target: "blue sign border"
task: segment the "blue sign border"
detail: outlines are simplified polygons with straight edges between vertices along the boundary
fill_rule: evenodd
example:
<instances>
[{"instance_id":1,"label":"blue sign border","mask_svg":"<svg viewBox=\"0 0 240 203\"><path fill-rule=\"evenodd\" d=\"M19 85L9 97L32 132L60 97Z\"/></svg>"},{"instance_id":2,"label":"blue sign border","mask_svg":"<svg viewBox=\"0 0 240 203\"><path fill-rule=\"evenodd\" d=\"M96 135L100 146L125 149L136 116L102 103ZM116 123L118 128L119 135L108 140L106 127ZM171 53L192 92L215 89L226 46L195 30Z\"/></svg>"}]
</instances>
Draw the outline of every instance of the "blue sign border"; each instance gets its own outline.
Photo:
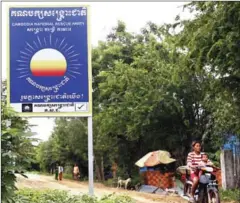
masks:
<instances>
[{"instance_id":1,"label":"blue sign border","mask_svg":"<svg viewBox=\"0 0 240 203\"><path fill-rule=\"evenodd\" d=\"M87 100L83 100L83 102L86 102L88 107L87 111L56 112L22 112L18 110L19 116L25 117L47 117L51 116L53 117L74 116L78 116L85 117L92 116L92 78L91 57L91 53L90 30L90 10L89 6L85 5L80 5L74 4L76 5L67 5L69 6L61 5L52 6L48 5L43 5L35 6L37 5L19 6L9 6L8 13L8 21L7 36L8 40L7 47L7 54L8 60L7 58L8 63L7 70L8 76L7 93L8 99L7 97L8 105L11 107L14 102L13 98L10 93L11 93L11 83L13 79L11 76L12 74L10 64L11 66L11 61L12 59L10 53L11 40L10 37L10 9L40 9L38 10L45 9L58 9L81 8L86 8L87 12L87 43L86 41L87 47L87 64L88 92L88 96ZM59 102L55 100L49 101L44 99L44 103L49 104L47 103L54 102L52 103L57 103ZM63 102L68 102L75 103L75 101L67 100L65 96L65 100L60 101ZM22 105L26 105L30 102L22 102ZM65 84L61 80L59 84ZM38 89L43 90L39 88L40 85L38 85ZM32 82L33 84L33 82L29 80L28 83ZM35 101L34 101L33 103L39 103ZM52 91L49 88L48 91ZM43 97L39 97L40 99ZM80 100L77 102L81 102ZM79 88L81 88L80 85ZM66 79L65 82L66 84ZM36 84L35 87L36 89ZM43 101L38 101L41 102Z\"/></svg>"}]
</instances>

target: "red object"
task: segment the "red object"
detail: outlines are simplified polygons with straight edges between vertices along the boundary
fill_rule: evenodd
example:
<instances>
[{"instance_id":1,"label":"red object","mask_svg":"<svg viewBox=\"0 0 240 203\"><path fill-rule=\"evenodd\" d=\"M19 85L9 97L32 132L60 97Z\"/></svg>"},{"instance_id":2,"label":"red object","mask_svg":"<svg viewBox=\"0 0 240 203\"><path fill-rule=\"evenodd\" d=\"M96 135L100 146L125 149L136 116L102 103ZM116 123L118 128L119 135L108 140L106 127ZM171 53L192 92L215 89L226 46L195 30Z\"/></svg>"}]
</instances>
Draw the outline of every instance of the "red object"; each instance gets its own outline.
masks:
<instances>
[{"instance_id":1,"label":"red object","mask_svg":"<svg viewBox=\"0 0 240 203\"><path fill-rule=\"evenodd\" d=\"M61 171L59 174L59 179L61 182L63 175L63 173Z\"/></svg>"},{"instance_id":2,"label":"red object","mask_svg":"<svg viewBox=\"0 0 240 203\"><path fill-rule=\"evenodd\" d=\"M215 171L214 174L216 177L216 179L218 182L219 187L222 187L222 182L221 169L217 170L216 169L216 173Z\"/></svg>"},{"instance_id":3,"label":"red object","mask_svg":"<svg viewBox=\"0 0 240 203\"><path fill-rule=\"evenodd\" d=\"M162 188L163 189L169 188L173 188L174 186L174 179L173 181L174 174L172 173L166 172L168 173L162 173L159 171L148 171L144 173L144 181L146 185L150 185Z\"/></svg>"},{"instance_id":4,"label":"red object","mask_svg":"<svg viewBox=\"0 0 240 203\"><path fill-rule=\"evenodd\" d=\"M38 70L32 70L32 74L35 76L43 76L41 77L48 76L64 76L66 71L67 70L40 70L36 69Z\"/></svg>"}]
</instances>

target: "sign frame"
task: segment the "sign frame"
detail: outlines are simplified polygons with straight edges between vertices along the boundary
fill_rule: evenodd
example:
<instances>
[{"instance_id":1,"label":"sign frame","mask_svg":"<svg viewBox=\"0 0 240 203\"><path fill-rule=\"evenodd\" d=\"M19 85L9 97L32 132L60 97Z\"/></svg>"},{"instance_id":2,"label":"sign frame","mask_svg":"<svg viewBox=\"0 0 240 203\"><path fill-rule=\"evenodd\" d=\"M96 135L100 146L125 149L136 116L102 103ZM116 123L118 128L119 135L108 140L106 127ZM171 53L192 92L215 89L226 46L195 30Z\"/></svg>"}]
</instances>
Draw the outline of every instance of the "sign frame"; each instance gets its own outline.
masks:
<instances>
[{"instance_id":1,"label":"sign frame","mask_svg":"<svg viewBox=\"0 0 240 203\"><path fill-rule=\"evenodd\" d=\"M9 16L11 7L12 8L67 8L71 7L74 8L85 7L87 10L87 47L88 55L87 53L88 71L88 111L86 112L53 112L17 112L19 117L87 117L92 116L92 108L93 110L92 103L92 72L91 51L91 35L90 26L91 28L90 21L90 7L89 5L79 4L71 4L65 5L61 4L57 5L46 4L42 5L38 5L32 4L34 5L8 5L7 8L7 30L6 28L7 36L7 89L7 106L11 108L10 97L11 97L10 92L10 82L11 78L10 63L11 58L10 51L10 16ZM46 104L48 103L47 101Z\"/></svg>"}]
</instances>

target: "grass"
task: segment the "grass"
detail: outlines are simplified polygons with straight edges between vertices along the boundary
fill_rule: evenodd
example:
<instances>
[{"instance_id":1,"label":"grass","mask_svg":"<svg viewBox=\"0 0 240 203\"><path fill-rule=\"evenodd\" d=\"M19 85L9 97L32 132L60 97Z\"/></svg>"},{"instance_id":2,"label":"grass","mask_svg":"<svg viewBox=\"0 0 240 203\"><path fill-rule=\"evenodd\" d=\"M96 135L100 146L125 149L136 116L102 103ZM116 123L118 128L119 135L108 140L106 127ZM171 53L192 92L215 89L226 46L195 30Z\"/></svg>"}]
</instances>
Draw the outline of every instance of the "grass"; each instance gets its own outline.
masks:
<instances>
[{"instance_id":1,"label":"grass","mask_svg":"<svg viewBox=\"0 0 240 203\"><path fill-rule=\"evenodd\" d=\"M63 178L66 179L73 180L73 178L72 174L63 174Z\"/></svg>"},{"instance_id":2,"label":"grass","mask_svg":"<svg viewBox=\"0 0 240 203\"><path fill-rule=\"evenodd\" d=\"M109 179L105 181L104 180L103 184L108 187L116 187L117 185L117 181L113 179Z\"/></svg>"},{"instance_id":3,"label":"grass","mask_svg":"<svg viewBox=\"0 0 240 203\"><path fill-rule=\"evenodd\" d=\"M225 191L221 189L220 190L220 197L222 201L229 201L240 202L240 191L239 189L225 190Z\"/></svg>"}]
</instances>

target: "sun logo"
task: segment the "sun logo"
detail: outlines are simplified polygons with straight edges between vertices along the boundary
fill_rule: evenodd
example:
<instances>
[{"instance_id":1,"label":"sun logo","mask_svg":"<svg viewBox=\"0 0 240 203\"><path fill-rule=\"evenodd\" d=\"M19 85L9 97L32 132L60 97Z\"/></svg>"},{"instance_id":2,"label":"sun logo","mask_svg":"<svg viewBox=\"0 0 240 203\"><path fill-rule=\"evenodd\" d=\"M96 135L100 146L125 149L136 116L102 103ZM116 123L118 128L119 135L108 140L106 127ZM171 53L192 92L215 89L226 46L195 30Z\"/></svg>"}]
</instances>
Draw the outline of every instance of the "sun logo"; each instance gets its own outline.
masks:
<instances>
[{"instance_id":1,"label":"sun logo","mask_svg":"<svg viewBox=\"0 0 240 203\"><path fill-rule=\"evenodd\" d=\"M37 77L60 77L65 75L69 75L71 77L76 78L76 75L82 75L79 71L81 65L78 60L79 53L75 53L74 49L74 45L69 45L65 42L65 38L61 40L57 38L53 43L52 34L48 39L44 37L41 41L38 35L37 37L37 41L35 41L31 44L27 42L24 51L20 51L20 59L16 61L20 64L17 70L21 73L20 74L19 78L24 78L30 75Z\"/></svg>"},{"instance_id":2,"label":"sun logo","mask_svg":"<svg viewBox=\"0 0 240 203\"><path fill-rule=\"evenodd\" d=\"M36 76L64 76L66 72L67 68L67 63L65 58L63 54L57 50L56 49L46 48L35 53L31 59L30 64L30 69L33 75Z\"/></svg>"}]
</instances>

